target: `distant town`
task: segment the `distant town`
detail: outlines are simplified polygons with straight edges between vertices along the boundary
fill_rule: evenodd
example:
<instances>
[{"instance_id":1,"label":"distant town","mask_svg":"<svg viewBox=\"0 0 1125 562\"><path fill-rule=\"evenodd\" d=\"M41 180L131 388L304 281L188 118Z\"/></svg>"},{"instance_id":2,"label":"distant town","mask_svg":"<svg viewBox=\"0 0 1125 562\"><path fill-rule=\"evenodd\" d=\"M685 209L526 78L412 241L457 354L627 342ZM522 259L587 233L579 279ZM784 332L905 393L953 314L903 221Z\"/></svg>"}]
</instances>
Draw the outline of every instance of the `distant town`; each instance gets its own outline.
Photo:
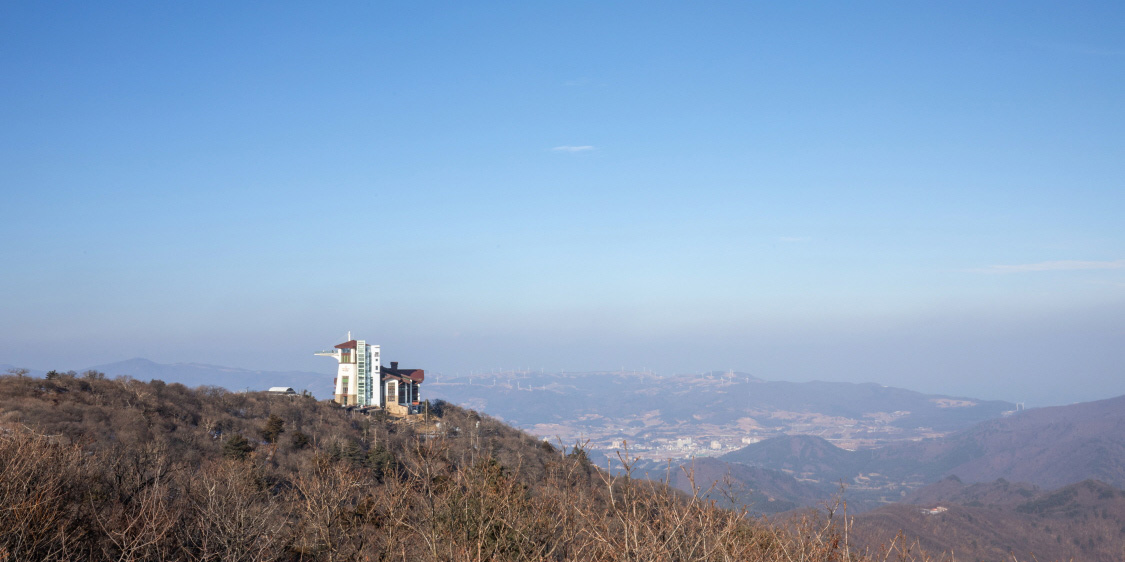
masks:
<instances>
[{"instance_id":1,"label":"distant town","mask_svg":"<svg viewBox=\"0 0 1125 562\"><path fill-rule=\"evenodd\" d=\"M773 437L798 434L818 436L845 450L874 449L894 442L915 441L942 437L970 422L1015 411L1016 405L1004 402L988 403L970 399L910 393L909 400L870 400L866 403L853 403L853 412L845 413L839 404L819 403L805 394L810 389L795 383L772 383L741 373L721 372L664 377L630 372L543 374L524 370L467 377L442 377L429 383L429 397L439 397L499 416L546 440L585 444L588 449L609 453L626 448L633 457L657 461L676 461L696 457L721 455ZM554 414L551 404L561 402L572 406L572 412ZM848 394L841 394L838 400L847 402ZM839 386L844 383L820 383ZM976 415L960 416L973 411Z\"/></svg>"}]
</instances>

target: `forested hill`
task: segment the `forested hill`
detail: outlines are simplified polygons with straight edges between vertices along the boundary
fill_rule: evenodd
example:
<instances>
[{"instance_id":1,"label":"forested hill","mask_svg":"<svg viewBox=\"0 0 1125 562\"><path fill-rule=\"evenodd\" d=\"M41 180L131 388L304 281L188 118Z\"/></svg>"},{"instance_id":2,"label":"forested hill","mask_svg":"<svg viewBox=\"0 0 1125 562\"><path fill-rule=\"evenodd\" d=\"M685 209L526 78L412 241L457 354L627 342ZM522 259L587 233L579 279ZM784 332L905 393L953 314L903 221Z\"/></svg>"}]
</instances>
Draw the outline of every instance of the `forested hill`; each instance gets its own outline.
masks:
<instances>
[{"instance_id":1,"label":"forested hill","mask_svg":"<svg viewBox=\"0 0 1125 562\"><path fill-rule=\"evenodd\" d=\"M433 419L397 420L359 414L310 397L230 392L216 388L110 378L93 371L83 376L0 376L0 535L0 560L303 560L738 560L835 559L849 548L833 527L811 522L781 530L648 480L607 476L589 463L581 449L558 449L482 414L445 404L432 404Z\"/></svg>"},{"instance_id":2,"label":"forested hill","mask_svg":"<svg viewBox=\"0 0 1125 562\"><path fill-rule=\"evenodd\" d=\"M852 538L863 544L879 544L892 540L900 531L916 538L932 552L946 552L954 560L1058 560L1092 562L1121 562L1124 553L1125 491L1095 480L1087 480L1051 491L1045 491L1025 483L1011 483L1005 480L968 485L950 477L911 496L913 505L894 504L855 516Z\"/></svg>"}]
</instances>

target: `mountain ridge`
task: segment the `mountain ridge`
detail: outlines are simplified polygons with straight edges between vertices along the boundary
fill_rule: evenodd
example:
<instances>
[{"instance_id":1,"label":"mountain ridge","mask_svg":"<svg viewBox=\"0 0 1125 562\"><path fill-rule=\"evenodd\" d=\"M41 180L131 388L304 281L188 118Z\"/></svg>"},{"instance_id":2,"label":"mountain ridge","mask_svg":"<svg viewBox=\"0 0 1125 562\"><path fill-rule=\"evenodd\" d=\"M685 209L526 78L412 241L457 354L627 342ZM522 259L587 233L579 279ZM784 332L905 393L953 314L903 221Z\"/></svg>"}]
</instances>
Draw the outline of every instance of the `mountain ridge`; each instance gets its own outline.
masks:
<instances>
[{"instance_id":1,"label":"mountain ridge","mask_svg":"<svg viewBox=\"0 0 1125 562\"><path fill-rule=\"evenodd\" d=\"M191 387L200 386L219 386L233 391L246 390L263 390L275 386L292 387L298 391L308 391L318 398L330 398L332 391L331 381L334 375L303 371L279 371L257 370L200 363L159 363L143 357L136 358L93 366L89 368L113 376L127 375L140 380L160 380L184 384Z\"/></svg>"},{"instance_id":2,"label":"mountain ridge","mask_svg":"<svg viewBox=\"0 0 1125 562\"><path fill-rule=\"evenodd\" d=\"M1120 488L1125 486L1125 399L1125 395L1104 400L1024 411L1011 416L985 421L947 436L913 442L893 443L881 448L857 451L844 450L818 436L786 435L752 444L723 456L723 460L774 469L824 483L842 479L858 485L875 475L900 483L903 493L952 475L966 483L987 482L998 479L1027 483L1045 489L1054 489L1088 479L1095 479Z\"/></svg>"}]
</instances>

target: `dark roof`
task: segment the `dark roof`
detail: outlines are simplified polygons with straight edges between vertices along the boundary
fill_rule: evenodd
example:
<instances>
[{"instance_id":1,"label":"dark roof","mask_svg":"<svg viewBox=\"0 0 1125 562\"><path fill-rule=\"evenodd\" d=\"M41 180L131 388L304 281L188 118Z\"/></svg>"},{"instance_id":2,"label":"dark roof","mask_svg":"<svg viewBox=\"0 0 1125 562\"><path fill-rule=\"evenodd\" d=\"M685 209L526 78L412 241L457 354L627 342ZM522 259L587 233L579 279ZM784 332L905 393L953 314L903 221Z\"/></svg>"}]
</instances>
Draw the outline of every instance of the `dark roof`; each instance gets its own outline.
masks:
<instances>
[{"instance_id":1,"label":"dark roof","mask_svg":"<svg viewBox=\"0 0 1125 562\"><path fill-rule=\"evenodd\" d=\"M402 379L408 379L421 384L424 380L424 370L420 369L412 369L394 368L383 366L381 368L382 381L390 377L396 377Z\"/></svg>"},{"instance_id":2,"label":"dark roof","mask_svg":"<svg viewBox=\"0 0 1125 562\"><path fill-rule=\"evenodd\" d=\"M350 340L346 342L333 347L340 349L356 349L357 345L357 340Z\"/></svg>"}]
</instances>

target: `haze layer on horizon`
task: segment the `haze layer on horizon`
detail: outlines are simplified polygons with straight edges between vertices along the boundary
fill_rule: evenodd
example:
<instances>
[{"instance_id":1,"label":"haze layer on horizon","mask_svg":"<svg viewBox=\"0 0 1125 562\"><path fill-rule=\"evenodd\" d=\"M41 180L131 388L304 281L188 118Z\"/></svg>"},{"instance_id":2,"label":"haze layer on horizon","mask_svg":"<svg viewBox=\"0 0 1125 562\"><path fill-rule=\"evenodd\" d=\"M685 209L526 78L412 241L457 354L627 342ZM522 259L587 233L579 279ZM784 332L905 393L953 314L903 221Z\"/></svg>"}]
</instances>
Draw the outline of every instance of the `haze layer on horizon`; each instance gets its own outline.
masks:
<instances>
[{"instance_id":1,"label":"haze layer on horizon","mask_svg":"<svg viewBox=\"0 0 1125 562\"><path fill-rule=\"evenodd\" d=\"M0 362L39 368L78 368L139 356L162 362L201 362L256 369L334 370L311 352L341 342L346 330L383 346L386 359L445 373L520 368L577 371L644 368L662 374L733 369L773 380L871 381L925 391L1053 404L1125 394L1125 82L1125 4L977 3L772 6L729 3L574 2L570 3L308 4L6 4L0 7L0 233Z\"/></svg>"}]
</instances>

